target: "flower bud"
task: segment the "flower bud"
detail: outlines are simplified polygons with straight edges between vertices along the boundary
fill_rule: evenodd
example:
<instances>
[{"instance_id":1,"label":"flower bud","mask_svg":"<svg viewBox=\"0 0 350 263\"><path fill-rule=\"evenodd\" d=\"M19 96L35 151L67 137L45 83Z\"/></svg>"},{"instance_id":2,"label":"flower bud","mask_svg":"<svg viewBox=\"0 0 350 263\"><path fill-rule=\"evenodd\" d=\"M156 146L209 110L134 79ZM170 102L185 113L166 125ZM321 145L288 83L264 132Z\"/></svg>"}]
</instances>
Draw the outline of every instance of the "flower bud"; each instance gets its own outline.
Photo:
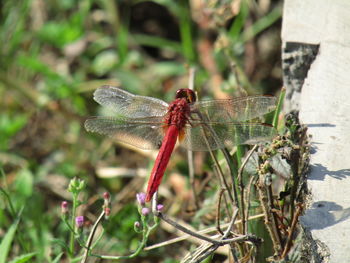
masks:
<instances>
[{"instance_id":1,"label":"flower bud","mask_svg":"<svg viewBox=\"0 0 350 263\"><path fill-rule=\"evenodd\" d=\"M61 204L61 212L64 216L65 215L68 213L68 202L67 201L63 201Z\"/></svg>"},{"instance_id":2,"label":"flower bud","mask_svg":"<svg viewBox=\"0 0 350 263\"><path fill-rule=\"evenodd\" d=\"M159 204L158 204L156 208L157 211L160 212L163 210L164 206L165 205Z\"/></svg>"},{"instance_id":3,"label":"flower bud","mask_svg":"<svg viewBox=\"0 0 350 263\"><path fill-rule=\"evenodd\" d=\"M141 210L141 214L144 216L146 216L150 213L150 209L145 207L144 206Z\"/></svg>"},{"instance_id":4,"label":"flower bud","mask_svg":"<svg viewBox=\"0 0 350 263\"><path fill-rule=\"evenodd\" d=\"M75 219L76 225L79 229L80 228L84 225L84 216L77 216Z\"/></svg>"},{"instance_id":5,"label":"flower bud","mask_svg":"<svg viewBox=\"0 0 350 263\"><path fill-rule=\"evenodd\" d=\"M137 222L134 222L134 228L135 232L140 233L142 231L141 224L139 221L135 221Z\"/></svg>"},{"instance_id":6,"label":"flower bud","mask_svg":"<svg viewBox=\"0 0 350 263\"><path fill-rule=\"evenodd\" d=\"M81 191L85 188L85 181L83 180L77 179L79 178L74 177L70 182L68 187L68 191L73 193L77 193Z\"/></svg>"},{"instance_id":7,"label":"flower bud","mask_svg":"<svg viewBox=\"0 0 350 263\"><path fill-rule=\"evenodd\" d=\"M84 189L86 185L86 182L84 180L80 180L78 188L79 192L80 191Z\"/></svg>"},{"instance_id":8,"label":"flower bud","mask_svg":"<svg viewBox=\"0 0 350 263\"><path fill-rule=\"evenodd\" d=\"M142 206L144 206L145 205L146 195L145 193L137 193L136 196L137 202Z\"/></svg>"}]
</instances>

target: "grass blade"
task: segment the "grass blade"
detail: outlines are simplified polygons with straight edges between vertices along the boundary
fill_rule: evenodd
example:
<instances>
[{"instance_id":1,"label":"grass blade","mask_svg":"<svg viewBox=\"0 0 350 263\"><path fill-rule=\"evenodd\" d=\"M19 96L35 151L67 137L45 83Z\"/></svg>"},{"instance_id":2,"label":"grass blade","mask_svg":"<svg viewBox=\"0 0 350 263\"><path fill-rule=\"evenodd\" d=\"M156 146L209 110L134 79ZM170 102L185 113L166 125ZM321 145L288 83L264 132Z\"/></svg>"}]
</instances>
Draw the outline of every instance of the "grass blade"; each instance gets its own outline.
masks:
<instances>
[{"instance_id":1,"label":"grass blade","mask_svg":"<svg viewBox=\"0 0 350 263\"><path fill-rule=\"evenodd\" d=\"M285 95L286 91L286 89L284 88L282 88L279 98L277 106L275 110L275 115L274 113L273 121L272 123L273 127L277 129L278 122L278 118L281 111Z\"/></svg>"},{"instance_id":2,"label":"grass blade","mask_svg":"<svg viewBox=\"0 0 350 263\"><path fill-rule=\"evenodd\" d=\"M31 258L37 254L37 252L31 252L33 253L28 253L17 257L8 263L24 263L31 259Z\"/></svg>"},{"instance_id":3,"label":"grass blade","mask_svg":"<svg viewBox=\"0 0 350 263\"><path fill-rule=\"evenodd\" d=\"M18 218L11 226L5 235L0 244L0 263L6 263L7 261L7 257L13 240L18 226L19 220Z\"/></svg>"}]
</instances>

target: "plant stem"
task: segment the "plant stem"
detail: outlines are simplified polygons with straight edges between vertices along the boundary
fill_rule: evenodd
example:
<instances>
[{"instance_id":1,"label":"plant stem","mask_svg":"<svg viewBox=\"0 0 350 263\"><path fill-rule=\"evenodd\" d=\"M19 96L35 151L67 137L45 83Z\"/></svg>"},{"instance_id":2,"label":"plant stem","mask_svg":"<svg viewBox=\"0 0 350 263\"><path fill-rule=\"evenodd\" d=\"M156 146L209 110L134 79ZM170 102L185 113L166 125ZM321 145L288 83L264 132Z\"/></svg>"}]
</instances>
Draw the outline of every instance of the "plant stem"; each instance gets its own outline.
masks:
<instances>
[{"instance_id":1,"label":"plant stem","mask_svg":"<svg viewBox=\"0 0 350 263\"><path fill-rule=\"evenodd\" d=\"M85 263L88 257L92 242L94 236L98 225L104 216L105 215L105 211L104 209L98 218L93 226L89 236L86 242L86 249L84 253L83 259L82 259L81 263Z\"/></svg>"},{"instance_id":2,"label":"plant stem","mask_svg":"<svg viewBox=\"0 0 350 263\"><path fill-rule=\"evenodd\" d=\"M193 48L192 32L191 27L190 11L190 7L187 0L181 0L180 3L180 10L179 14L180 24L180 29L182 48L183 54L186 59L187 59L188 63L193 63L195 58L195 54Z\"/></svg>"},{"instance_id":3,"label":"plant stem","mask_svg":"<svg viewBox=\"0 0 350 263\"><path fill-rule=\"evenodd\" d=\"M278 102L273 119L273 120L272 124L274 128L277 128L278 124L278 120L279 114L281 111L285 95L286 91L287 90L283 87L280 94Z\"/></svg>"},{"instance_id":4,"label":"plant stem","mask_svg":"<svg viewBox=\"0 0 350 263\"><path fill-rule=\"evenodd\" d=\"M73 230L74 231L70 231L70 247L69 245L70 250L69 253L72 258L74 255L74 245L76 229L75 220L76 216L77 202L78 195L75 193L73 193L73 204L72 211L71 222L71 226Z\"/></svg>"},{"instance_id":5,"label":"plant stem","mask_svg":"<svg viewBox=\"0 0 350 263\"><path fill-rule=\"evenodd\" d=\"M155 224L150 227L144 227L142 233L143 231L143 238L140 244L136 250L131 254L127 256L117 256L99 255L93 254L91 255L102 259L120 260L121 259L130 259L136 257L142 250L146 245L146 243L150 234L159 224L159 222L156 222Z\"/></svg>"},{"instance_id":6,"label":"plant stem","mask_svg":"<svg viewBox=\"0 0 350 263\"><path fill-rule=\"evenodd\" d=\"M250 158L255 151L257 149L258 145L254 145L254 147L252 148L243 162L240 166L239 170L238 171L238 183L240 190L240 208L241 214L242 226L243 234L246 234L245 229L246 231L246 216L244 210L245 212L244 197L244 187L242 175L243 175L243 171Z\"/></svg>"}]
</instances>

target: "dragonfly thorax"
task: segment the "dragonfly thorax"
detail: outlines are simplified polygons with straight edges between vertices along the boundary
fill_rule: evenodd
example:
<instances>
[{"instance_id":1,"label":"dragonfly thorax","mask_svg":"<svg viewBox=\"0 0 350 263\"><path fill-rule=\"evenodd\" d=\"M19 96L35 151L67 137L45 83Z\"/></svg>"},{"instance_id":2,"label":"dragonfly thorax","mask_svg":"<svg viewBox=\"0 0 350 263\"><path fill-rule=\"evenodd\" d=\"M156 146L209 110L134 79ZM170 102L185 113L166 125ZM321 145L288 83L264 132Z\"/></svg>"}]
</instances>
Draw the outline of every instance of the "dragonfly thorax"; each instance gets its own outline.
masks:
<instances>
[{"instance_id":1,"label":"dragonfly thorax","mask_svg":"<svg viewBox=\"0 0 350 263\"><path fill-rule=\"evenodd\" d=\"M179 130L181 130L185 125L188 120L190 113L190 107L185 98L177 98L169 105L168 110L168 111L165 117L165 121L166 125L176 125Z\"/></svg>"}]
</instances>

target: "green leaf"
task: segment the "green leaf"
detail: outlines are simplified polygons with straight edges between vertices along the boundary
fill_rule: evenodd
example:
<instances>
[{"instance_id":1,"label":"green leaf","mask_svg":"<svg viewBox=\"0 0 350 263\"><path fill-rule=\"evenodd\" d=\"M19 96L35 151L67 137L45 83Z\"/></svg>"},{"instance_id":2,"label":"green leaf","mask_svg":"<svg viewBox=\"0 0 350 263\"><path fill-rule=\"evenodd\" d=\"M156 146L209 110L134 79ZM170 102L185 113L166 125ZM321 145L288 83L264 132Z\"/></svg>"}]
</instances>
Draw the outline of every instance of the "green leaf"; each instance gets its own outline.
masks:
<instances>
[{"instance_id":1,"label":"green leaf","mask_svg":"<svg viewBox=\"0 0 350 263\"><path fill-rule=\"evenodd\" d=\"M17 257L8 263L22 263L26 262L31 259L31 258L37 254L37 252L33 252L31 253L25 254Z\"/></svg>"},{"instance_id":2,"label":"green leaf","mask_svg":"<svg viewBox=\"0 0 350 263\"><path fill-rule=\"evenodd\" d=\"M119 59L118 56L115 51L109 50L102 52L96 56L92 64L92 70L97 76L101 76L104 75L112 70L117 64Z\"/></svg>"},{"instance_id":3,"label":"green leaf","mask_svg":"<svg viewBox=\"0 0 350 263\"><path fill-rule=\"evenodd\" d=\"M21 54L18 58L18 64L32 71L33 74L41 74L45 80L45 84L42 89L43 92L38 93L43 96L37 100L42 101L47 101L48 99L46 95L52 96L56 98L66 98L74 94L75 89L73 84L63 75L61 75L50 68L50 66L40 60L40 58L34 55Z\"/></svg>"},{"instance_id":4,"label":"green leaf","mask_svg":"<svg viewBox=\"0 0 350 263\"><path fill-rule=\"evenodd\" d=\"M116 78L120 81L122 87L123 87L130 92L134 93L138 93L143 88L147 88L147 85L140 79L139 75L136 74L130 71L124 70L118 70L115 74Z\"/></svg>"},{"instance_id":5,"label":"green leaf","mask_svg":"<svg viewBox=\"0 0 350 263\"><path fill-rule=\"evenodd\" d=\"M79 39L83 34L82 28L78 24L74 24L73 18L71 22L54 21L45 23L38 33L39 38L58 48L62 48L65 45L73 42Z\"/></svg>"},{"instance_id":6,"label":"green leaf","mask_svg":"<svg viewBox=\"0 0 350 263\"><path fill-rule=\"evenodd\" d=\"M243 41L246 42L248 41L264 30L269 27L279 19L280 19L281 15L282 15L281 6L277 5L279 6L275 7L272 11L261 18L246 30L243 34Z\"/></svg>"},{"instance_id":7,"label":"green leaf","mask_svg":"<svg viewBox=\"0 0 350 263\"><path fill-rule=\"evenodd\" d=\"M255 152L254 152L249 159L247 163L244 168L244 173L248 174L248 176L253 176L258 174L259 162L259 157L257 153Z\"/></svg>"},{"instance_id":8,"label":"green leaf","mask_svg":"<svg viewBox=\"0 0 350 263\"><path fill-rule=\"evenodd\" d=\"M66 250L67 251L69 251L69 247L68 247L67 243L59 239L53 239L50 241L54 244L56 244L60 246Z\"/></svg>"},{"instance_id":9,"label":"green leaf","mask_svg":"<svg viewBox=\"0 0 350 263\"><path fill-rule=\"evenodd\" d=\"M283 176L285 178L290 178L291 172L291 168L290 166L285 159L283 159L281 154L276 154L278 155L273 156L271 161L270 163L273 168L278 174Z\"/></svg>"},{"instance_id":10,"label":"green leaf","mask_svg":"<svg viewBox=\"0 0 350 263\"><path fill-rule=\"evenodd\" d=\"M6 263L7 261L7 256L9 252L14 236L18 226L19 220L15 220L17 221L13 224L11 226L5 235L0 244L0 263Z\"/></svg>"},{"instance_id":11,"label":"green leaf","mask_svg":"<svg viewBox=\"0 0 350 263\"><path fill-rule=\"evenodd\" d=\"M39 73L46 77L48 79L58 82L63 82L64 84L64 77L59 75L59 74L54 71L45 63L40 60L40 58L34 55L34 56L23 54L21 54L18 58L18 64L22 66L33 71L33 73L39 74L37 73Z\"/></svg>"},{"instance_id":12,"label":"green leaf","mask_svg":"<svg viewBox=\"0 0 350 263\"><path fill-rule=\"evenodd\" d=\"M53 259L52 263L59 263L61 258L64 254L63 252L59 254L58 254L54 260Z\"/></svg>"},{"instance_id":13,"label":"green leaf","mask_svg":"<svg viewBox=\"0 0 350 263\"><path fill-rule=\"evenodd\" d=\"M155 64L150 66L148 71L150 72L154 72L156 73L158 77L163 78L165 77L182 75L186 74L186 70L183 64L180 64L176 62L160 62L159 63L155 63Z\"/></svg>"},{"instance_id":14,"label":"green leaf","mask_svg":"<svg viewBox=\"0 0 350 263\"><path fill-rule=\"evenodd\" d=\"M20 170L17 176L15 184L16 192L16 193L21 194L21 196L26 198L31 196L33 192L33 176L30 170L26 169L21 169L23 170Z\"/></svg>"},{"instance_id":15,"label":"green leaf","mask_svg":"<svg viewBox=\"0 0 350 263\"><path fill-rule=\"evenodd\" d=\"M113 46L113 40L110 36L106 36L102 34L98 34L97 37L98 38L89 45L87 47L86 53L90 56L96 57L95 56L99 53L104 51L102 50L106 50L110 47Z\"/></svg>"},{"instance_id":16,"label":"green leaf","mask_svg":"<svg viewBox=\"0 0 350 263\"><path fill-rule=\"evenodd\" d=\"M171 50L175 52L179 53L183 52L180 44L174 41L168 40L167 39L155 36L152 36L144 34L133 34L133 38L139 45L143 45L147 46L154 47Z\"/></svg>"},{"instance_id":17,"label":"green leaf","mask_svg":"<svg viewBox=\"0 0 350 263\"><path fill-rule=\"evenodd\" d=\"M27 122L27 116L18 114L16 115L9 114L5 112L4 113L0 115L0 135L1 133L0 140L0 148L1 150L5 150L8 146L9 141L11 137L15 135L20 129L22 129Z\"/></svg>"}]
</instances>

